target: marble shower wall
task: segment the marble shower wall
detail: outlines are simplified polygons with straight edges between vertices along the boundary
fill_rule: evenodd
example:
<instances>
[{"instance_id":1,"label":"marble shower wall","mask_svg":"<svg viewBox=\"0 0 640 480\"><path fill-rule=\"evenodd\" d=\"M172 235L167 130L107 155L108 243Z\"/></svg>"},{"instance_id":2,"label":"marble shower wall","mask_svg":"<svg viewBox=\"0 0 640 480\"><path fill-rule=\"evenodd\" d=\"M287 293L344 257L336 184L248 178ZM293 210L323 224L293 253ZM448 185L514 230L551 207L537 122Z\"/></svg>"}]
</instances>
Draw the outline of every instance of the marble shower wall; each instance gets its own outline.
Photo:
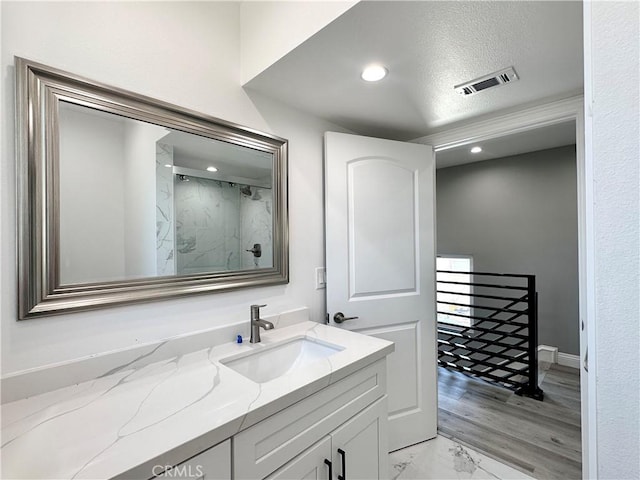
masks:
<instances>
[{"instance_id":1,"label":"marble shower wall","mask_svg":"<svg viewBox=\"0 0 640 480\"><path fill-rule=\"evenodd\" d=\"M173 147L157 143L157 199L158 275L190 274L271 267L273 263L272 216L272 189L250 187L250 196L246 186L215 180L186 176L187 182L163 165L173 163ZM262 257L256 258L249 251L257 242L262 245Z\"/></svg>"},{"instance_id":2,"label":"marble shower wall","mask_svg":"<svg viewBox=\"0 0 640 480\"><path fill-rule=\"evenodd\" d=\"M252 196L241 194L240 204L241 212L241 229L242 247L243 251L242 256L242 269L263 268L273 267L272 211L272 190L263 188L251 187ZM260 243L262 247L262 257L256 258L249 252L245 251L251 249L255 243Z\"/></svg>"},{"instance_id":3,"label":"marble shower wall","mask_svg":"<svg viewBox=\"0 0 640 480\"><path fill-rule=\"evenodd\" d=\"M176 230L176 269L178 274L192 274L240 269L241 262L240 255L240 196L238 187L226 182L193 177L186 177L189 181L182 181L177 174L174 178Z\"/></svg>"},{"instance_id":4,"label":"marble shower wall","mask_svg":"<svg viewBox=\"0 0 640 480\"><path fill-rule=\"evenodd\" d=\"M156 222L157 252L157 275L161 276L168 275L173 275L176 273L174 257L174 210L173 206L174 198L174 185L172 169L164 165L173 165L173 147L156 141Z\"/></svg>"}]
</instances>

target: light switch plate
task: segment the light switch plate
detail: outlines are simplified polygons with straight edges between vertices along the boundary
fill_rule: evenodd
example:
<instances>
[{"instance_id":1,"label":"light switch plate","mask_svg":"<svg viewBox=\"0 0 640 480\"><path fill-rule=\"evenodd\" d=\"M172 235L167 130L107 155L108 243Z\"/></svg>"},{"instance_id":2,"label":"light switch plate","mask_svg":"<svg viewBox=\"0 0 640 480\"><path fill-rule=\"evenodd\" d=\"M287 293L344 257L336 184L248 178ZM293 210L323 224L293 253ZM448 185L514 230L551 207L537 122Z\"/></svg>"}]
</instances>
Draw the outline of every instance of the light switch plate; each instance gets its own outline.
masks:
<instances>
[{"instance_id":1,"label":"light switch plate","mask_svg":"<svg viewBox=\"0 0 640 480\"><path fill-rule=\"evenodd\" d=\"M315 281L316 289L322 289L326 288L326 271L325 267L317 267L315 270Z\"/></svg>"}]
</instances>

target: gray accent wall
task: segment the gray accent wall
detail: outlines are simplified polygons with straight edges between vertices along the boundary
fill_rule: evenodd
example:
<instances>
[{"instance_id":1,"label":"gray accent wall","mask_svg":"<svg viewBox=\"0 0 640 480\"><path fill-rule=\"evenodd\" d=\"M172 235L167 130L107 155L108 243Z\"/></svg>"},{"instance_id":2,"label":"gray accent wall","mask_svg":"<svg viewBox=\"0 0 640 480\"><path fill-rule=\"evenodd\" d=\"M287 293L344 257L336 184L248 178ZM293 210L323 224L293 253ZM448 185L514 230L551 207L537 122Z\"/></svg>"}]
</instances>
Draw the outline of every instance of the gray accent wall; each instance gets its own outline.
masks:
<instances>
[{"instance_id":1,"label":"gray accent wall","mask_svg":"<svg viewBox=\"0 0 640 480\"><path fill-rule=\"evenodd\" d=\"M558 347L560 352L579 355L578 264L578 237L575 145L557 148L437 170L436 181L437 216L437 251L439 255L454 254L469 254L473 256L475 271L503 273L535 274L539 296L539 343Z\"/></svg>"}]
</instances>

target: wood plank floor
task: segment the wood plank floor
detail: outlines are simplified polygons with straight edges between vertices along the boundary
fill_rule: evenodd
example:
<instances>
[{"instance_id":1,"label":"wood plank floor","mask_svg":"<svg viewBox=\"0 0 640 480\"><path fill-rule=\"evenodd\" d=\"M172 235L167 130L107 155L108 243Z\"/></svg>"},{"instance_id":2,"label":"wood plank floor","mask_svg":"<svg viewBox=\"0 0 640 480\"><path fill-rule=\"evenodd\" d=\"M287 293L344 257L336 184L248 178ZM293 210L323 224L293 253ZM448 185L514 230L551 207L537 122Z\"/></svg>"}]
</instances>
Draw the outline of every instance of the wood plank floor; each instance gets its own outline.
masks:
<instances>
[{"instance_id":1,"label":"wood plank floor","mask_svg":"<svg viewBox=\"0 0 640 480\"><path fill-rule=\"evenodd\" d=\"M470 447L539 479L566 480L581 479L580 383L578 370L552 364L545 372L541 386L545 395L543 402L516 395L510 391L443 368L438 369L439 376L438 383L439 388L438 429L440 434Z\"/></svg>"}]
</instances>

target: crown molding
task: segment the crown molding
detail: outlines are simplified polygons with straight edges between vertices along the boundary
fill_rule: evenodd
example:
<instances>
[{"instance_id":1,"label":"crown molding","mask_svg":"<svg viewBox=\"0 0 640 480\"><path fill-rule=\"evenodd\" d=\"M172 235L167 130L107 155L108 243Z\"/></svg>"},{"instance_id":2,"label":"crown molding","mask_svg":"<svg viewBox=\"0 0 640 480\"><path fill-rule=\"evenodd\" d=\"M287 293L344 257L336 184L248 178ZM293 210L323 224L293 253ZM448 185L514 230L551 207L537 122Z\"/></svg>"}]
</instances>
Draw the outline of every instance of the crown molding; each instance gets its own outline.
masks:
<instances>
[{"instance_id":1,"label":"crown molding","mask_svg":"<svg viewBox=\"0 0 640 480\"><path fill-rule=\"evenodd\" d=\"M500 115L415 139L411 142L432 145L436 152L453 148L470 143L522 132L541 127L573 120L582 115L582 111L584 99L583 94L528 108L512 113Z\"/></svg>"}]
</instances>

